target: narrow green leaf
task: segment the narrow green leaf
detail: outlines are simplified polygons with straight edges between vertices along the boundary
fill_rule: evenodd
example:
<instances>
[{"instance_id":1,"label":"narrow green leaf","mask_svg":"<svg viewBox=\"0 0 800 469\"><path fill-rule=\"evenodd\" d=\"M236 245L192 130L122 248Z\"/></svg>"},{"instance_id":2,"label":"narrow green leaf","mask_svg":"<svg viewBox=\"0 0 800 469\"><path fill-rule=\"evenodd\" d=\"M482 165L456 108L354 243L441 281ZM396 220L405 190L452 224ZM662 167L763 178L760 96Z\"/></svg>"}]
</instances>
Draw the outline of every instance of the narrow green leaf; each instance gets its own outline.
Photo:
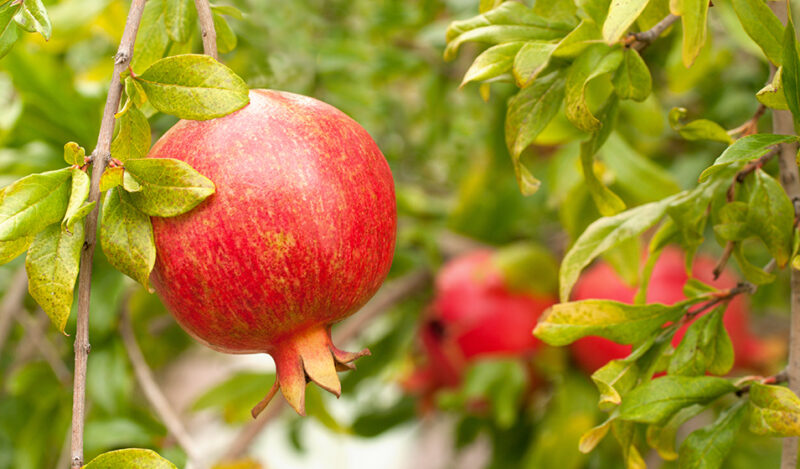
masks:
<instances>
[{"instance_id":1,"label":"narrow green leaf","mask_svg":"<svg viewBox=\"0 0 800 469\"><path fill-rule=\"evenodd\" d=\"M597 387L600 394L600 398L598 406L601 410L609 410L618 405L622 402L622 396L631 390L639 380L639 369L635 360L612 360L592 374L591 378Z\"/></svg>"},{"instance_id":2,"label":"narrow green leaf","mask_svg":"<svg viewBox=\"0 0 800 469\"><path fill-rule=\"evenodd\" d=\"M74 225L72 233L63 230L59 224L55 223L40 232L34 239L28 251L25 265L29 281L28 288L31 295L47 314L59 331L63 332L70 313L73 302L73 292L79 269L80 255L84 240L84 231L82 223Z\"/></svg>"},{"instance_id":3,"label":"narrow green leaf","mask_svg":"<svg viewBox=\"0 0 800 469\"><path fill-rule=\"evenodd\" d=\"M126 191L131 192L138 192L142 190L141 184L131 175L129 171L124 171L122 177L122 186Z\"/></svg>"},{"instance_id":4,"label":"narrow green leaf","mask_svg":"<svg viewBox=\"0 0 800 469\"><path fill-rule=\"evenodd\" d=\"M616 132L610 132L606 143L599 151L602 159L614 175L614 183L619 193L624 194L635 203L639 204L657 201L680 192L680 187L674 177L665 169L637 151ZM611 130L612 125L605 125L605 119L602 130ZM648 184L640 184L646 180Z\"/></svg>"},{"instance_id":5,"label":"narrow green leaf","mask_svg":"<svg viewBox=\"0 0 800 469\"><path fill-rule=\"evenodd\" d=\"M645 340L667 322L677 320L686 312L686 308L698 300L688 300L671 305L665 305L656 303L647 305L632 305L609 300L590 299L557 304L548 309L540 319L534 331L534 335L550 345L563 346L585 336L600 336L618 343L630 344Z\"/></svg>"},{"instance_id":6,"label":"narrow green leaf","mask_svg":"<svg viewBox=\"0 0 800 469\"><path fill-rule=\"evenodd\" d=\"M610 46L618 41L635 21L648 4L649 0L616 0L611 2L606 19L603 25L603 38Z\"/></svg>"},{"instance_id":7,"label":"narrow green leaf","mask_svg":"<svg viewBox=\"0 0 800 469\"><path fill-rule=\"evenodd\" d=\"M85 149L76 143L74 142L68 142L64 147L64 159L66 163L71 165L82 166L85 161Z\"/></svg>"},{"instance_id":8,"label":"narrow green leaf","mask_svg":"<svg viewBox=\"0 0 800 469\"><path fill-rule=\"evenodd\" d=\"M189 40L197 17L196 10L193 0L164 0L164 20L168 36L174 41L183 43Z\"/></svg>"},{"instance_id":9,"label":"narrow green leaf","mask_svg":"<svg viewBox=\"0 0 800 469\"><path fill-rule=\"evenodd\" d=\"M72 176L70 167L64 169L31 175L17 181L0 191L0 241L7 241L36 234L51 224L61 221L67 209L70 193Z\"/></svg>"},{"instance_id":10,"label":"narrow green leaf","mask_svg":"<svg viewBox=\"0 0 800 469\"><path fill-rule=\"evenodd\" d=\"M591 112L586 101L586 88L589 82L598 77L616 70L622 62L623 54L620 48L610 48L601 44L590 47L582 53L569 69L566 77L565 92L565 110L567 118L578 128L587 132L594 132L603 125Z\"/></svg>"},{"instance_id":11,"label":"narrow green leaf","mask_svg":"<svg viewBox=\"0 0 800 469\"><path fill-rule=\"evenodd\" d=\"M800 399L789 388L771 385L765 385L755 382L751 384L749 393L750 397L749 404L749 428L751 432L760 435L788 437L800 437Z\"/></svg>"},{"instance_id":12,"label":"narrow green leaf","mask_svg":"<svg viewBox=\"0 0 800 469\"><path fill-rule=\"evenodd\" d=\"M692 65L706 41L707 29L707 17L709 5L709 0L672 0L679 4L679 15L681 18L683 29L682 57L683 63L687 68Z\"/></svg>"},{"instance_id":13,"label":"narrow green leaf","mask_svg":"<svg viewBox=\"0 0 800 469\"><path fill-rule=\"evenodd\" d=\"M677 129L679 133L684 139L692 141L703 140L708 140L731 144L732 139L725 129L715 122L707 119L698 119L681 126Z\"/></svg>"},{"instance_id":14,"label":"narrow green leaf","mask_svg":"<svg viewBox=\"0 0 800 469\"><path fill-rule=\"evenodd\" d=\"M782 82L782 73L783 69L782 66L777 68L774 76L771 82L764 86L761 90L756 93L756 97L760 103L772 109L785 110L789 110Z\"/></svg>"},{"instance_id":15,"label":"narrow green leaf","mask_svg":"<svg viewBox=\"0 0 800 469\"><path fill-rule=\"evenodd\" d=\"M187 54L164 58L154 63L143 73L136 78L146 93L151 104L160 111L184 119L205 120L223 116L241 108L249 103L248 89L244 81L229 68L210 57L205 55Z\"/></svg>"},{"instance_id":16,"label":"narrow green leaf","mask_svg":"<svg viewBox=\"0 0 800 469\"><path fill-rule=\"evenodd\" d=\"M742 243L736 243L734 248L733 255L743 275L747 281L757 285L763 285L771 283L775 280L776 277L774 273L768 272L748 261L744 253Z\"/></svg>"},{"instance_id":17,"label":"narrow green leaf","mask_svg":"<svg viewBox=\"0 0 800 469\"><path fill-rule=\"evenodd\" d=\"M71 231L74 224L86 217L97 205L95 201L82 205L79 209L75 211L73 215L67 219L65 226L64 226L66 230Z\"/></svg>"},{"instance_id":18,"label":"narrow green leaf","mask_svg":"<svg viewBox=\"0 0 800 469\"><path fill-rule=\"evenodd\" d=\"M532 41L524 44L513 59L513 65L512 72L516 82L520 88L524 88L533 83L543 70L547 68L552 53L557 46L553 43L540 41Z\"/></svg>"},{"instance_id":19,"label":"narrow green leaf","mask_svg":"<svg viewBox=\"0 0 800 469\"><path fill-rule=\"evenodd\" d=\"M132 107L119 118L119 131L111 145L111 156L123 163L129 159L134 158L142 158L147 155L150 148L151 140L151 133L149 123L144 114L137 107Z\"/></svg>"},{"instance_id":20,"label":"narrow green leaf","mask_svg":"<svg viewBox=\"0 0 800 469\"><path fill-rule=\"evenodd\" d=\"M86 465L83 469L177 469L175 465L163 458L153 451L144 449L122 449L101 454Z\"/></svg>"},{"instance_id":21,"label":"narrow green leaf","mask_svg":"<svg viewBox=\"0 0 800 469\"><path fill-rule=\"evenodd\" d=\"M43 36L45 40L49 40L52 33L52 28L48 14L41 0L23 0L22 4L22 8L17 15L15 19L20 26L27 30L31 30L39 33Z\"/></svg>"},{"instance_id":22,"label":"narrow green leaf","mask_svg":"<svg viewBox=\"0 0 800 469\"><path fill-rule=\"evenodd\" d=\"M147 97L145 91L138 82L131 77L126 77L124 82L125 90L127 96L130 101L138 108L142 108L147 101Z\"/></svg>"},{"instance_id":23,"label":"narrow green leaf","mask_svg":"<svg viewBox=\"0 0 800 469\"><path fill-rule=\"evenodd\" d=\"M739 401L719 416L717 420L710 426L692 432L683 443L680 448L679 469L717 469L721 467L733 446L735 437L744 420L747 407L743 401Z\"/></svg>"},{"instance_id":24,"label":"narrow green leaf","mask_svg":"<svg viewBox=\"0 0 800 469\"><path fill-rule=\"evenodd\" d=\"M27 237L19 238L9 241L0 241L0 265L5 264L13 260L28 249L33 239L32 235Z\"/></svg>"},{"instance_id":25,"label":"narrow green leaf","mask_svg":"<svg viewBox=\"0 0 800 469\"><path fill-rule=\"evenodd\" d=\"M236 48L238 41L237 36L225 18L216 12L213 12L213 21L217 37L217 48L220 53L227 53L232 51Z\"/></svg>"},{"instance_id":26,"label":"narrow green leaf","mask_svg":"<svg viewBox=\"0 0 800 469\"><path fill-rule=\"evenodd\" d=\"M445 60L452 60L456 55L460 46L466 42L480 42L492 44L497 44L509 42L556 39L564 36L572 30L572 25L540 17L524 4L516 2L505 2L495 8L475 17L465 20L452 22L447 31L446 38L448 43L444 53Z\"/></svg>"},{"instance_id":27,"label":"narrow green leaf","mask_svg":"<svg viewBox=\"0 0 800 469\"><path fill-rule=\"evenodd\" d=\"M152 64L163 57L169 45L169 38L164 21L163 13L164 9L163 0L148 0L145 5L140 27L136 39L133 56L131 64L132 69L137 73L146 69Z\"/></svg>"},{"instance_id":28,"label":"narrow green leaf","mask_svg":"<svg viewBox=\"0 0 800 469\"><path fill-rule=\"evenodd\" d=\"M229 16L234 18L238 20L244 20L244 15L242 11L235 7L230 5L212 5L211 8L213 12L217 14Z\"/></svg>"},{"instance_id":29,"label":"narrow green leaf","mask_svg":"<svg viewBox=\"0 0 800 469\"><path fill-rule=\"evenodd\" d=\"M684 423L706 409L701 405L694 405L684 408L674 414L664 425L652 424L647 427L646 438L649 445L656 450L661 458L668 461L675 461L679 456L675 446L677 433L679 429Z\"/></svg>"},{"instance_id":30,"label":"narrow green leaf","mask_svg":"<svg viewBox=\"0 0 800 469\"><path fill-rule=\"evenodd\" d=\"M579 451L586 454L592 451L607 434L611 427L614 417L610 417L602 423L594 427L582 436L579 443Z\"/></svg>"},{"instance_id":31,"label":"narrow green leaf","mask_svg":"<svg viewBox=\"0 0 800 469\"><path fill-rule=\"evenodd\" d=\"M71 190L67 207L61 223L62 228L67 228L68 222L73 219L88 198L90 187L90 179L88 175L79 169L73 167L71 171L72 175Z\"/></svg>"},{"instance_id":32,"label":"narrow green leaf","mask_svg":"<svg viewBox=\"0 0 800 469\"><path fill-rule=\"evenodd\" d=\"M750 195L747 217L747 224L751 231L763 241L776 261L779 267L785 266L790 257L792 249L794 218L794 207L780 184L763 170L757 169L755 176L755 185Z\"/></svg>"},{"instance_id":33,"label":"narrow green leaf","mask_svg":"<svg viewBox=\"0 0 800 469\"><path fill-rule=\"evenodd\" d=\"M594 156L597 149L604 143L613 127L616 116L618 100L613 95L599 115L605 125L588 140L580 144L580 152L581 166L586 185L601 215L606 216L611 216L625 210L626 206L620 197L608 188L596 175L594 164L595 160Z\"/></svg>"},{"instance_id":34,"label":"narrow green leaf","mask_svg":"<svg viewBox=\"0 0 800 469\"><path fill-rule=\"evenodd\" d=\"M602 41L602 35L599 27L592 19L582 19L581 23L561 40L552 54L553 57L569 59L575 58L579 55L587 48L592 45Z\"/></svg>"},{"instance_id":35,"label":"narrow green leaf","mask_svg":"<svg viewBox=\"0 0 800 469\"><path fill-rule=\"evenodd\" d=\"M17 24L14 20L15 14L21 9L21 5L16 5L8 4L0 8L0 59L9 53L19 36L19 28Z\"/></svg>"},{"instance_id":36,"label":"narrow green leaf","mask_svg":"<svg viewBox=\"0 0 800 469\"><path fill-rule=\"evenodd\" d=\"M122 185L123 175L124 171L124 167L117 166L115 167L107 167L104 171L101 177L100 182L100 191L103 192L107 191L114 187Z\"/></svg>"},{"instance_id":37,"label":"narrow green leaf","mask_svg":"<svg viewBox=\"0 0 800 469\"><path fill-rule=\"evenodd\" d=\"M598 256L626 240L639 235L657 223L665 214L668 206L678 194L665 199L636 207L611 217L600 218L591 224L574 243L563 259L559 275L560 297L562 301L567 301L573 286L577 280L581 271Z\"/></svg>"},{"instance_id":38,"label":"narrow green leaf","mask_svg":"<svg viewBox=\"0 0 800 469\"><path fill-rule=\"evenodd\" d=\"M778 65L782 64L782 42L784 31L784 27L768 6L763 0L732 0L733 7L745 31L750 37L763 51L767 57L773 64Z\"/></svg>"},{"instance_id":39,"label":"narrow green leaf","mask_svg":"<svg viewBox=\"0 0 800 469\"><path fill-rule=\"evenodd\" d=\"M102 248L112 266L121 272L137 281L150 290L149 277L154 265L156 256L152 225L148 216L140 211L131 203L129 194L119 187L115 187L107 192L102 210L102 223L100 231L100 239Z\"/></svg>"},{"instance_id":40,"label":"narrow green leaf","mask_svg":"<svg viewBox=\"0 0 800 469\"><path fill-rule=\"evenodd\" d=\"M714 161L713 165L702 172L699 178L700 183L704 181L713 175L730 167L738 169L749 161L760 157L769 152L772 147L781 143L798 141L798 137L791 135L759 134L755 134L738 139L731 145Z\"/></svg>"},{"instance_id":41,"label":"narrow green leaf","mask_svg":"<svg viewBox=\"0 0 800 469\"><path fill-rule=\"evenodd\" d=\"M481 81L496 77L511 70L516 55L523 46L523 42L512 42L493 46L486 50L477 57L465 74L460 86L462 87L472 81Z\"/></svg>"},{"instance_id":42,"label":"narrow green leaf","mask_svg":"<svg viewBox=\"0 0 800 469\"><path fill-rule=\"evenodd\" d=\"M800 118L800 58L798 55L797 43L793 24L791 20L785 29L783 41L782 64L782 78L784 93L788 107L791 111L796 125Z\"/></svg>"},{"instance_id":43,"label":"narrow green leaf","mask_svg":"<svg viewBox=\"0 0 800 469\"><path fill-rule=\"evenodd\" d=\"M179 160L164 158L147 158L143 159L131 159L126 162L126 170L131 173L142 187L141 191L129 194L131 203L144 213L151 216L168 217L176 216L187 212L196 206L215 191L214 184L186 163Z\"/></svg>"},{"instance_id":44,"label":"narrow green leaf","mask_svg":"<svg viewBox=\"0 0 800 469\"><path fill-rule=\"evenodd\" d=\"M647 466L636 445L637 433L636 423L616 419L611 423L612 431L622 450L622 459L625 469L646 469Z\"/></svg>"},{"instance_id":45,"label":"narrow green leaf","mask_svg":"<svg viewBox=\"0 0 800 469\"><path fill-rule=\"evenodd\" d=\"M668 373L672 375L695 376L703 375L707 370L714 374L722 375L728 373L733 365L734 357L732 343L722 321L725 307L721 307L709 314L701 317L691 324L687 330L685 335L675 351L668 367Z\"/></svg>"},{"instance_id":46,"label":"narrow green leaf","mask_svg":"<svg viewBox=\"0 0 800 469\"><path fill-rule=\"evenodd\" d=\"M622 99L631 99L638 102L644 101L650 94L652 90L652 78L648 67L637 51L631 48L626 48L624 51L623 59L612 80L617 94Z\"/></svg>"},{"instance_id":47,"label":"narrow green leaf","mask_svg":"<svg viewBox=\"0 0 800 469\"><path fill-rule=\"evenodd\" d=\"M728 381L722 378L704 376L698 377L672 376L666 376L654 379L630 392L623 400L619 408L620 418L631 421L647 423L657 423L664 422L682 408L695 404L706 404L727 393L735 391L736 387Z\"/></svg>"}]
</instances>

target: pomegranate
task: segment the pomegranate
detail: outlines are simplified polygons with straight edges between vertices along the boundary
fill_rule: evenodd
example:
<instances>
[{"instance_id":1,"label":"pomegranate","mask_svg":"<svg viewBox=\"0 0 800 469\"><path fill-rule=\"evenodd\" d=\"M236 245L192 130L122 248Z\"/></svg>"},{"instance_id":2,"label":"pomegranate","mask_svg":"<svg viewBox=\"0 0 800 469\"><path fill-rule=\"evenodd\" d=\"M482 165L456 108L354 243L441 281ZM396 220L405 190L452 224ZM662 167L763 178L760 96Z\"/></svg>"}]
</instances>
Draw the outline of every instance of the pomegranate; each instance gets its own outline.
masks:
<instances>
[{"instance_id":1,"label":"pomegranate","mask_svg":"<svg viewBox=\"0 0 800 469\"><path fill-rule=\"evenodd\" d=\"M533 292L512 290L499 267L494 261L494 252L487 250L477 250L453 260L446 264L436 277L435 298L421 327L420 338L427 357L427 364L419 370L405 383L408 390L425 394L440 388L457 386L468 363L481 357L498 356L523 356L532 354L541 344L531 333L541 313L556 301L554 297Z\"/></svg>"},{"instance_id":2,"label":"pomegranate","mask_svg":"<svg viewBox=\"0 0 800 469\"><path fill-rule=\"evenodd\" d=\"M279 388L294 410L303 415L307 379L338 396L342 390L336 371L352 368L351 361L369 352L346 353L333 346L330 336L331 324L352 314L375 293L390 269L396 236L396 210L393 179L387 162L367 132L344 113L315 99L279 91L251 90L248 106L227 116L209 121L179 121L153 146L150 158L173 158L184 161L215 182L217 192L187 214L172 218L152 218L158 255L152 278L153 287L186 332L215 350L230 353L269 353L276 362L277 380L265 399L252 410L255 417L265 406Z\"/></svg>"},{"instance_id":3,"label":"pomegranate","mask_svg":"<svg viewBox=\"0 0 800 469\"><path fill-rule=\"evenodd\" d=\"M751 333L749 325L746 300L741 294L731 299L724 316L724 324L731 338L735 354L735 367L741 368L759 369L765 365L769 352L762 342ZM665 249L656 263L651 276L647 294L647 303L656 303L672 304L685 299L682 289L688 278L685 268L683 252L676 248ZM575 300L592 299L607 299L633 304L636 289L624 283L609 264L601 261L585 272L576 284L573 295ZM631 352L631 346L618 344L606 339L592 336L576 340L570 347L575 360L580 368L591 374L611 360L623 358ZM734 287L738 281L730 271L724 271L717 280L713 280L714 259L699 254L695 259L691 274L699 280L721 289ZM688 325L678 330L673 340L673 345L678 346Z\"/></svg>"}]
</instances>

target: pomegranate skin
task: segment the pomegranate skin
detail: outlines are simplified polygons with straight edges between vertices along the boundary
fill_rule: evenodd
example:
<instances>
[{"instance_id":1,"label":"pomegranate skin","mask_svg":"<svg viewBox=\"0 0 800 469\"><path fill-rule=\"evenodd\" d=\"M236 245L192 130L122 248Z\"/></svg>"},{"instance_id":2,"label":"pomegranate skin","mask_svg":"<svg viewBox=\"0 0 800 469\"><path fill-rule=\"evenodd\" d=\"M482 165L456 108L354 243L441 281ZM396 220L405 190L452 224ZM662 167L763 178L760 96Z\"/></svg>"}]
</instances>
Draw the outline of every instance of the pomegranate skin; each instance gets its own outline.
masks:
<instances>
[{"instance_id":1,"label":"pomegranate skin","mask_svg":"<svg viewBox=\"0 0 800 469\"><path fill-rule=\"evenodd\" d=\"M426 364L412 375L405 383L407 390L425 395L433 393L438 389L458 386L464 370L469 363L481 358L505 356L509 357L532 355L542 343L531 334L542 312L556 302L555 297L527 292L512 291L507 285L502 273L493 260L493 250L477 250L447 262L436 277L435 291L436 295L419 332L419 336L427 359Z\"/></svg>"},{"instance_id":2,"label":"pomegranate skin","mask_svg":"<svg viewBox=\"0 0 800 469\"><path fill-rule=\"evenodd\" d=\"M733 344L735 355L735 367L759 369L765 360L761 342L750 332L746 301L740 294L730 301L723 317L723 321ZM685 268L683 251L671 247L664 250L655 265L650 280L647 295L647 303L672 304L684 300L683 287L688 279ZM601 262L588 269L581 277L575 287L573 300L596 299L605 299L628 303L633 303L636 289L625 284L608 263ZM573 357L580 368L591 374L611 360L624 358L631 352L631 346L616 343L604 338L591 336L577 340L570 346ZM737 278L728 270L723 271L717 280L713 279L714 260L706 256L698 255L692 267L692 273L694 277L719 289L736 287ZM686 331L688 324L677 331L673 340L673 345L678 346Z\"/></svg>"},{"instance_id":3,"label":"pomegranate skin","mask_svg":"<svg viewBox=\"0 0 800 469\"><path fill-rule=\"evenodd\" d=\"M251 90L249 105L227 116L209 121L180 121L155 144L148 156L152 158L173 158L184 161L214 182L217 191L192 211L174 218L152 218L157 257L152 279L154 288L185 331L215 350L230 353L269 353L275 358L281 390L298 412L303 413L306 376L336 394L341 390L335 371L359 355L341 352L330 343L329 325L352 314L378 290L392 263L396 232L396 209L393 180L387 162L368 133L352 119L331 106L311 98L279 91Z\"/></svg>"}]
</instances>

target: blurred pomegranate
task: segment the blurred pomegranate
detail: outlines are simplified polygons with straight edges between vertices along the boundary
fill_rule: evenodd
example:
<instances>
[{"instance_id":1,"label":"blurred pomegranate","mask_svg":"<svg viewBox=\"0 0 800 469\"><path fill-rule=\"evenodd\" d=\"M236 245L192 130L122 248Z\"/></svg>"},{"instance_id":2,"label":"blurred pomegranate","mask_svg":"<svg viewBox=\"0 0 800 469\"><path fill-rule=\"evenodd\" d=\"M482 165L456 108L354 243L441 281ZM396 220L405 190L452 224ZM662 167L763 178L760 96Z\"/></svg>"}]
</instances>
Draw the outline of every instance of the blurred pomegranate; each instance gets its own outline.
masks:
<instances>
[{"instance_id":1,"label":"blurred pomegranate","mask_svg":"<svg viewBox=\"0 0 800 469\"><path fill-rule=\"evenodd\" d=\"M735 354L735 368L761 370L770 365L775 354L776 344L764 341L754 336L750 329L745 295L739 295L730 301L723 320L732 342ZM647 293L647 303L672 304L685 299L682 288L688 279L684 264L684 253L676 248L666 248L662 253L653 270ZM576 284L573 295L573 300L596 299L607 299L633 304L636 289L624 283L609 264L601 261L585 272ZM591 374L611 360L623 358L631 352L631 346L618 344L606 339L592 336L577 340L570 346L573 357L580 368ZM697 255L691 272L694 278L720 289L735 287L738 281L735 275L728 270L724 271L717 280L713 279L714 260L706 256ZM687 325L678 331L673 340L673 345L677 346L685 334Z\"/></svg>"},{"instance_id":2,"label":"blurred pomegranate","mask_svg":"<svg viewBox=\"0 0 800 469\"><path fill-rule=\"evenodd\" d=\"M520 287L498 260L498 253L490 250L478 250L455 259L446 264L438 274L435 285L435 297L427 313L419 333L427 362L405 382L406 389L414 393L429 394L439 389L458 386L467 364L479 358L506 356L530 356L542 343L531 334L542 312L557 301L553 295Z\"/></svg>"}]
</instances>

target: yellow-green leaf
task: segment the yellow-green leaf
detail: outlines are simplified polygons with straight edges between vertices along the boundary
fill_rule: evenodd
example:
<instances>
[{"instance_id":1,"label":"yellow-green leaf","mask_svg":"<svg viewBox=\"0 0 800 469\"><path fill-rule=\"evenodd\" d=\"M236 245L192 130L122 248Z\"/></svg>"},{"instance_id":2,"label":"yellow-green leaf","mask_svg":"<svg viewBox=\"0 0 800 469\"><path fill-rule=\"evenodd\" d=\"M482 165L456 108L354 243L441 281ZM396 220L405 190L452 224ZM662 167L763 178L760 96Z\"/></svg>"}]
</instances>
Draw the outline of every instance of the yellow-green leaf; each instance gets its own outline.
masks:
<instances>
[{"instance_id":1,"label":"yellow-green leaf","mask_svg":"<svg viewBox=\"0 0 800 469\"><path fill-rule=\"evenodd\" d=\"M608 13L602 31L604 40L610 45L616 43L625 33L642 12L648 4L649 0L613 0L610 5Z\"/></svg>"},{"instance_id":2,"label":"yellow-green leaf","mask_svg":"<svg viewBox=\"0 0 800 469\"><path fill-rule=\"evenodd\" d=\"M164 0L164 20L168 36L174 41L182 43L188 41L193 30L197 15L195 5L193 0Z\"/></svg>"},{"instance_id":3,"label":"yellow-green leaf","mask_svg":"<svg viewBox=\"0 0 800 469\"><path fill-rule=\"evenodd\" d=\"M213 14L213 21L217 37L217 46L219 53L227 53L232 51L237 47L238 40L236 35L226 19L220 14L215 11Z\"/></svg>"},{"instance_id":4,"label":"yellow-green leaf","mask_svg":"<svg viewBox=\"0 0 800 469\"><path fill-rule=\"evenodd\" d=\"M156 61L162 58L167 50L169 43L169 39L164 21L163 13L164 9L163 0L148 0L145 5L140 27L136 39L131 66L135 72L143 71Z\"/></svg>"},{"instance_id":5,"label":"yellow-green leaf","mask_svg":"<svg viewBox=\"0 0 800 469\"><path fill-rule=\"evenodd\" d=\"M496 77L511 70L514 60L524 43L520 42L512 42L491 47L479 55L472 64L465 74L460 86L463 86L472 81L481 81Z\"/></svg>"},{"instance_id":6,"label":"yellow-green leaf","mask_svg":"<svg viewBox=\"0 0 800 469\"><path fill-rule=\"evenodd\" d=\"M781 386L766 385L755 382L751 384L749 395L750 399L749 404L749 428L754 434L787 437L795 437L800 436L800 398L789 389Z\"/></svg>"},{"instance_id":7,"label":"yellow-green leaf","mask_svg":"<svg viewBox=\"0 0 800 469\"><path fill-rule=\"evenodd\" d=\"M733 7L745 31L756 44L760 47L771 62L776 65L781 65L782 42L784 27L764 0L732 0Z\"/></svg>"},{"instance_id":8,"label":"yellow-green leaf","mask_svg":"<svg viewBox=\"0 0 800 469\"><path fill-rule=\"evenodd\" d=\"M64 169L31 175L17 181L0 191L0 241L7 241L36 234L51 224L61 221L67 209L70 195L72 177L70 167Z\"/></svg>"},{"instance_id":9,"label":"yellow-green leaf","mask_svg":"<svg viewBox=\"0 0 800 469\"><path fill-rule=\"evenodd\" d=\"M548 65L552 53L558 45L548 42L538 41L526 42L513 59L513 65L512 72L516 82L520 88L524 88L531 84Z\"/></svg>"},{"instance_id":10,"label":"yellow-green leaf","mask_svg":"<svg viewBox=\"0 0 800 469\"><path fill-rule=\"evenodd\" d=\"M783 89L782 78L782 66L777 68L777 70L771 82L766 85L755 94L760 103L772 109L785 110L789 109Z\"/></svg>"},{"instance_id":11,"label":"yellow-green leaf","mask_svg":"<svg viewBox=\"0 0 800 469\"><path fill-rule=\"evenodd\" d=\"M643 385L638 387L625 396L619 408L619 418L631 421L647 423L659 423L665 421L681 409L696 404L706 404L727 393L735 391L736 387L728 381L722 378L705 376L697 377L673 376L665 376L650 381Z\"/></svg>"},{"instance_id":12,"label":"yellow-green leaf","mask_svg":"<svg viewBox=\"0 0 800 469\"><path fill-rule=\"evenodd\" d=\"M177 469L175 465L163 458L153 451L144 449L123 449L105 453L98 456L87 464L83 469Z\"/></svg>"},{"instance_id":13,"label":"yellow-green leaf","mask_svg":"<svg viewBox=\"0 0 800 469\"><path fill-rule=\"evenodd\" d=\"M733 445L737 434L744 420L747 407L743 401L739 401L724 412L719 417L712 425L692 432L682 444L680 450L679 469L717 469L721 467Z\"/></svg>"},{"instance_id":14,"label":"yellow-green leaf","mask_svg":"<svg viewBox=\"0 0 800 469\"><path fill-rule=\"evenodd\" d=\"M64 159L67 164L81 166L85 163L85 149L76 143L74 142L69 142L64 145Z\"/></svg>"},{"instance_id":15,"label":"yellow-green leaf","mask_svg":"<svg viewBox=\"0 0 800 469\"><path fill-rule=\"evenodd\" d=\"M0 265L5 264L13 260L28 249L33 239L32 235L27 237L19 238L9 241L0 241Z\"/></svg>"},{"instance_id":16,"label":"yellow-green leaf","mask_svg":"<svg viewBox=\"0 0 800 469\"><path fill-rule=\"evenodd\" d=\"M149 217L140 211L131 203L129 194L120 187L114 187L106 193L102 211L102 223L100 231L100 238L102 249L109 261L116 269L137 281L150 290L149 277L154 265L156 256L152 225Z\"/></svg>"},{"instance_id":17,"label":"yellow-green leaf","mask_svg":"<svg viewBox=\"0 0 800 469\"><path fill-rule=\"evenodd\" d=\"M145 159L131 159L126 162L126 169L142 187L141 191L129 194L131 203L144 213L151 216L168 217L176 216L187 212L196 206L215 191L214 184L207 178L199 173L186 163L179 160L164 158L147 158Z\"/></svg>"},{"instance_id":18,"label":"yellow-green leaf","mask_svg":"<svg viewBox=\"0 0 800 469\"><path fill-rule=\"evenodd\" d=\"M586 87L590 81L607 73L613 72L620 66L623 56L622 50L618 48L613 48L600 44L591 47L585 50L572 65L569 69L566 77L565 92L565 112L568 119L578 128L586 132L594 132L603 125L591 112L586 101Z\"/></svg>"},{"instance_id":19,"label":"yellow-green leaf","mask_svg":"<svg viewBox=\"0 0 800 469\"><path fill-rule=\"evenodd\" d=\"M66 227L69 221L74 218L76 214L81 208L88 197L90 186L90 179L88 175L79 169L73 167L71 171L72 177L71 190L67 207L63 218L61 222L62 227Z\"/></svg>"},{"instance_id":20,"label":"yellow-green leaf","mask_svg":"<svg viewBox=\"0 0 800 469\"><path fill-rule=\"evenodd\" d=\"M28 31L40 33L45 40L49 40L52 33L52 26L47 12L41 0L22 0L22 7L15 17L15 21L22 27Z\"/></svg>"},{"instance_id":21,"label":"yellow-green leaf","mask_svg":"<svg viewBox=\"0 0 800 469\"><path fill-rule=\"evenodd\" d=\"M709 0L673 0L677 5L678 14L681 18L683 29L682 55L683 63L687 68L692 65L706 41L707 27L707 16L709 5Z\"/></svg>"},{"instance_id":22,"label":"yellow-green leaf","mask_svg":"<svg viewBox=\"0 0 800 469\"><path fill-rule=\"evenodd\" d=\"M649 70L647 66L637 51L631 48L624 49L623 59L612 80L617 94L621 99L631 99L638 102L644 101L650 94L652 90L652 79Z\"/></svg>"},{"instance_id":23,"label":"yellow-green leaf","mask_svg":"<svg viewBox=\"0 0 800 469\"><path fill-rule=\"evenodd\" d=\"M73 292L79 269L80 257L84 239L84 230L82 224L76 224L71 232L62 229L60 224L56 223L49 226L37 235L30 246L25 264L29 281L28 288L31 295L47 314L58 329L63 332L70 313L73 302Z\"/></svg>"},{"instance_id":24,"label":"yellow-green leaf","mask_svg":"<svg viewBox=\"0 0 800 469\"><path fill-rule=\"evenodd\" d=\"M111 156L123 163L130 158L141 158L147 155L150 148L151 140L151 133L149 123L144 114L136 107L132 107L119 117L119 131L111 146Z\"/></svg>"}]
</instances>

